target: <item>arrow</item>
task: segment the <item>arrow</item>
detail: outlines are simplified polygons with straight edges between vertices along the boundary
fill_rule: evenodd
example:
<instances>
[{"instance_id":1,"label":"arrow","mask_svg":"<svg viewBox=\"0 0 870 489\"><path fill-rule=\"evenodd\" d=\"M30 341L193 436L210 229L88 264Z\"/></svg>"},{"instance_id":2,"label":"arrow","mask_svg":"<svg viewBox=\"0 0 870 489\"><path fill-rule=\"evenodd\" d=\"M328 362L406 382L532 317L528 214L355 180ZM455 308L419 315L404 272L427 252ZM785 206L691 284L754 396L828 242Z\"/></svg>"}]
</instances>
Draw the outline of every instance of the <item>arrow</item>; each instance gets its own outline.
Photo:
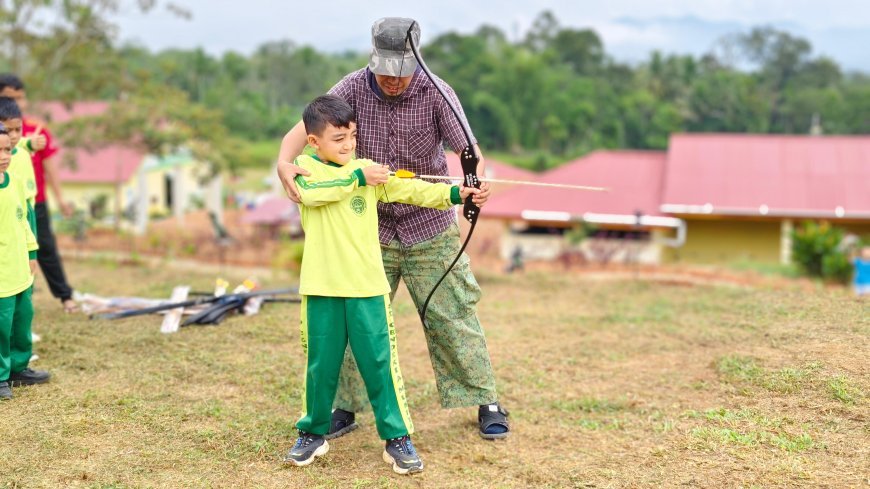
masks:
<instances>
[{"instance_id":1,"label":"arrow","mask_svg":"<svg viewBox=\"0 0 870 489\"><path fill-rule=\"evenodd\" d=\"M512 180L485 178L480 178L480 182L524 185L572 189L579 190L609 192L610 189L605 187L588 186L564 184L537 182L532 181ZM395 172L391 172L390 175L400 178L411 178L434 179L458 181L463 181L465 177L453 176L427 175L418 175L408 170L398 170Z\"/></svg>"}]
</instances>

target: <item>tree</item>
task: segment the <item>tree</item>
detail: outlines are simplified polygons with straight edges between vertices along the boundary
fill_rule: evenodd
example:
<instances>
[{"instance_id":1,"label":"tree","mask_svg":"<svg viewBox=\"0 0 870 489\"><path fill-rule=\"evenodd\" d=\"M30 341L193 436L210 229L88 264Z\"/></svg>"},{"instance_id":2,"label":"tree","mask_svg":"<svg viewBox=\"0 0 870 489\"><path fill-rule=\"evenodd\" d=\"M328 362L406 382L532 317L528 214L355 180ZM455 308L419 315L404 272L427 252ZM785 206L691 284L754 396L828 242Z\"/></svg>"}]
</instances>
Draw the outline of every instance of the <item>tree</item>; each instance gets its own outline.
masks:
<instances>
[{"instance_id":1,"label":"tree","mask_svg":"<svg viewBox=\"0 0 870 489\"><path fill-rule=\"evenodd\" d=\"M158 156L184 148L201 160L213 164L216 170L229 167L234 148L219 113L191 103L187 94L161 83L150 81L147 56L135 48L119 50L112 43L117 29L108 19L110 15L130 5L145 13L159 6L157 0L141 0L126 3L116 0L15 0L0 4L0 37L6 45L6 65L27 80L29 91L38 97L68 101L113 97L117 99L105 114L71 122L60 131L66 147L95 146L120 142L137 145ZM200 98L216 72L216 65L201 49L190 53L174 53L184 59L184 69L171 70L169 76L175 76ZM165 7L182 16L185 12L177 5L166 3ZM132 54L129 63L120 53Z\"/></svg>"},{"instance_id":2,"label":"tree","mask_svg":"<svg viewBox=\"0 0 870 489\"><path fill-rule=\"evenodd\" d=\"M555 51L558 61L571 67L572 71L579 75L590 75L596 73L600 68L604 60L604 45L596 32L590 29L562 29L557 32L550 42L550 48Z\"/></svg>"},{"instance_id":3,"label":"tree","mask_svg":"<svg viewBox=\"0 0 870 489\"><path fill-rule=\"evenodd\" d=\"M98 97L113 93L116 81L104 74L119 72L122 64L112 43L117 29L107 18L122 8L131 7L145 13L162 5L179 15L185 15L185 11L176 5L149 0L13 0L0 3L0 34L4 63L9 69L26 79L31 91L44 97L69 101L81 97Z\"/></svg>"}]
</instances>

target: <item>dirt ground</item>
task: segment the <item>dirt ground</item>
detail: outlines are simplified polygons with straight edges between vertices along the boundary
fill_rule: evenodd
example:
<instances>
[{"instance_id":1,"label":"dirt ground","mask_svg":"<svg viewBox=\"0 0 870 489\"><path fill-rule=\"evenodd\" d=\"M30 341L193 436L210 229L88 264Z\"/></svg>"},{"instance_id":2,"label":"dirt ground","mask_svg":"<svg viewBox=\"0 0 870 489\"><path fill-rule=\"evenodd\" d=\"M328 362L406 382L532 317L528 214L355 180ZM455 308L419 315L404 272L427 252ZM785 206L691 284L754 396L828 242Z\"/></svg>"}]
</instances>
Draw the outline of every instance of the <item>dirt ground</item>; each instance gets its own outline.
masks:
<instances>
[{"instance_id":1,"label":"dirt ground","mask_svg":"<svg viewBox=\"0 0 870 489\"><path fill-rule=\"evenodd\" d=\"M72 258L108 256L139 259L179 261L193 261L231 268L261 268L277 270L293 269L292 257L286 253L289 238L277 236L270 230L246 224L242 210L226 210L224 225L234 240L226 246L217 245L210 219L204 211L189 213L182 224L170 218L152 223L147 236L136 237L106 229L89 231L86 241L78 242L68 235L58 235L59 248ZM635 265L582 263L550 262L526 262L526 271L541 273L560 273L585 274L591 279L640 279L696 284L724 284L786 288L798 286L808 290L814 290L818 285L811 281L743 271L723 266L673 265ZM476 269L499 274L507 268L507 261L500 256L501 237L504 232L504 223L497 220L482 219L478 224L473 238L466 251L476 263ZM469 225L462 219L460 223L464 238Z\"/></svg>"}]
</instances>

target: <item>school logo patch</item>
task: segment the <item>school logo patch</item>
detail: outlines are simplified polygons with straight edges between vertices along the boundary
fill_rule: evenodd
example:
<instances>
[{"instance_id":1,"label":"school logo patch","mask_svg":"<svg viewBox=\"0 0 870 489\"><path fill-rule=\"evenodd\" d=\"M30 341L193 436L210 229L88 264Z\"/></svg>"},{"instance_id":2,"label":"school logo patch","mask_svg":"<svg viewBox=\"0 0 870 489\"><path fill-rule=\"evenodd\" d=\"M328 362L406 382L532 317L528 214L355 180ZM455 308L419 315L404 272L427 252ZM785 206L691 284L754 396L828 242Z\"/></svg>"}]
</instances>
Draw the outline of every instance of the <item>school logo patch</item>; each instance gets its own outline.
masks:
<instances>
[{"instance_id":1,"label":"school logo patch","mask_svg":"<svg viewBox=\"0 0 870 489\"><path fill-rule=\"evenodd\" d=\"M16 216L17 220L21 221L24 217L24 212L21 206L18 206L16 209Z\"/></svg>"},{"instance_id":2,"label":"school logo patch","mask_svg":"<svg viewBox=\"0 0 870 489\"><path fill-rule=\"evenodd\" d=\"M362 215L366 212L367 204L364 198L360 196L356 196L351 199L350 204L351 209L358 215Z\"/></svg>"}]
</instances>

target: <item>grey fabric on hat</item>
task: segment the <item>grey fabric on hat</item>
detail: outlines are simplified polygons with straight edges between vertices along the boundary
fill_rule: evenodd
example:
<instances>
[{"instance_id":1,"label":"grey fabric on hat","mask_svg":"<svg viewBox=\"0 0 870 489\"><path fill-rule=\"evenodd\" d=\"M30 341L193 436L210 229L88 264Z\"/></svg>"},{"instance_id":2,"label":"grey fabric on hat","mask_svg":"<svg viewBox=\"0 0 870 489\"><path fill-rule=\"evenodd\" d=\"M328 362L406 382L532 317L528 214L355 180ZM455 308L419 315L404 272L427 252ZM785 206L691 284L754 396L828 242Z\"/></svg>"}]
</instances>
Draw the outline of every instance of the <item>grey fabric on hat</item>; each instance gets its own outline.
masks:
<instances>
[{"instance_id":1,"label":"grey fabric on hat","mask_svg":"<svg viewBox=\"0 0 870 489\"><path fill-rule=\"evenodd\" d=\"M411 49L406 40L408 30L413 22L413 28L411 32L415 45L419 45L420 33L419 24L412 19L392 17L387 17L375 21L372 26L372 50L370 56L369 68L374 74L392 76L411 76L417 68L417 62Z\"/></svg>"}]
</instances>

